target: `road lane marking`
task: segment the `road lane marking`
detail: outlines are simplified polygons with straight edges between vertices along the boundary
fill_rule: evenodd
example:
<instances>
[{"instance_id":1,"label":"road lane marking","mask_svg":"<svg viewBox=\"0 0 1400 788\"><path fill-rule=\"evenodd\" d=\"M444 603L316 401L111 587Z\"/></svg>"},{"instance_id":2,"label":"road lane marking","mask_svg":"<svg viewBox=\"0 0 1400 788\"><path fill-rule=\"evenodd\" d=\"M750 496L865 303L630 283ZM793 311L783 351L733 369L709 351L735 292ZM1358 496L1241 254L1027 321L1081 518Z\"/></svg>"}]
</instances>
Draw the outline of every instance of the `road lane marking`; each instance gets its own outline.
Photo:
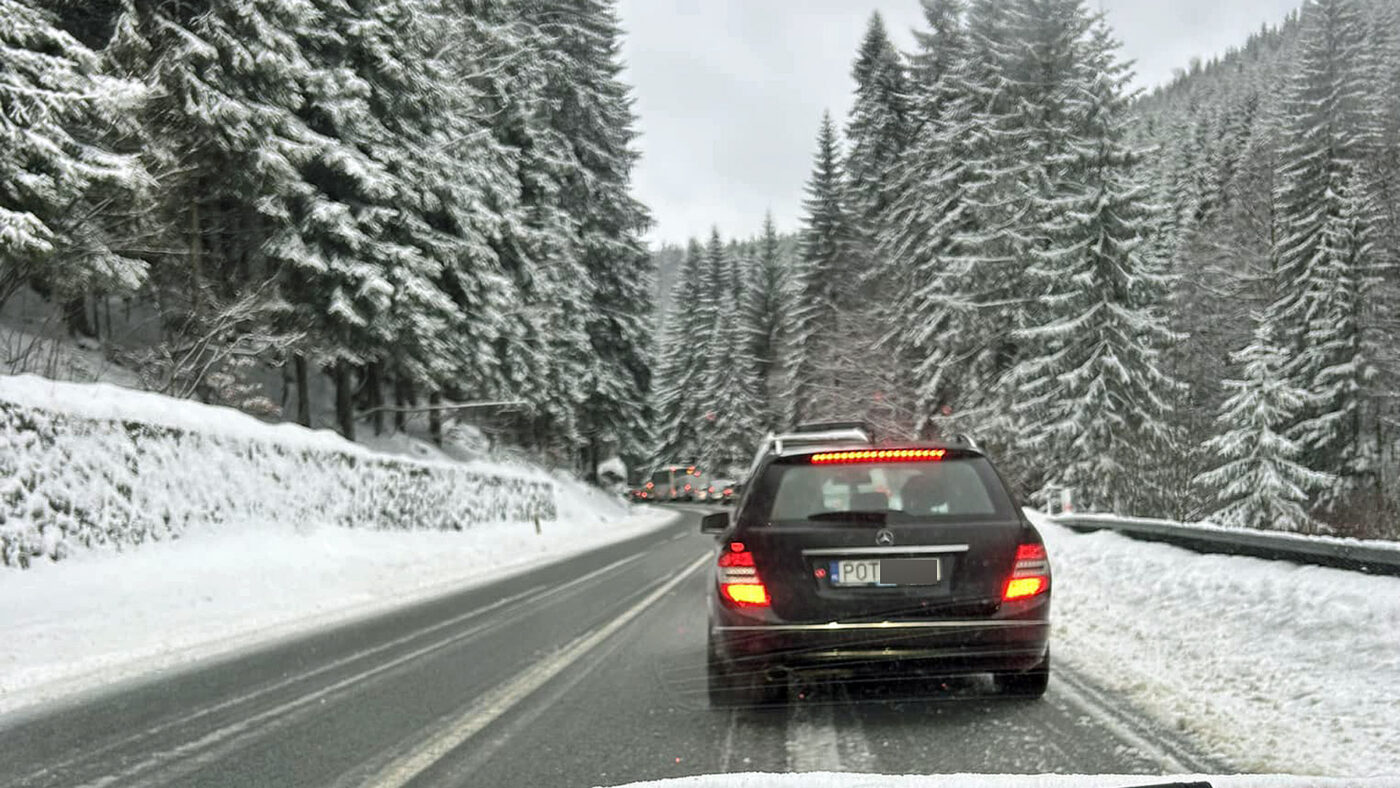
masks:
<instances>
[{"instance_id":1,"label":"road lane marking","mask_svg":"<svg viewBox=\"0 0 1400 788\"><path fill-rule=\"evenodd\" d=\"M125 780L144 771L165 768L183 760L199 765L211 761L210 755L240 742L249 735L261 735L279 724L278 718L286 716L401 665L445 648L489 633L510 623L513 619L506 618L471 627L408 652L314 691L300 695L249 717L219 727L193 740L152 754L116 775L106 775L88 784L99 786ZM137 740L157 735L166 729L251 700L278 689L421 638L426 635L523 602L533 606L550 601L575 588L645 556L648 550L620 559L554 587L537 586L390 641L362 651L248 694L221 703L176 721L159 725L100 750L85 752L62 766L93 760L92 756ZM55 766L46 766L42 773L54 772Z\"/></svg>"},{"instance_id":2,"label":"road lane marking","mask_svg":"<svg viewBox=\"0 0 1400 788\"><path fill-rule=\"evenodd\" d=\"M721 750L721 757L719 767L719 773L729 773L733 754L734 738L738 722L738 709L730 709L728 716L726 731Z\"/></svg>"},{"instance_id":3,"label":"road lane marking","mask_svg":"<svg viewBox=\"0 0 1400 788\"><path fill-rule=\"evenodd\" d=\"M675 576L607 623L575 639L557 653L537 662L510 681L477 699L468 710L451 723L439 734L388 766L365 784L385 788L399 788L418 776L482 730L621 629L710 560L713 556L707 551Z\"/></svg>"},{"instance_id":4,"label":"road lane marking","mask_svg":"<svg viewBox=\"0 0 1400 788\"><path fill-rule=\"evenodd\" d=\"M869 742L859 713L856 700L852 697L849 684L843 682L839 689L840 704L833 710L840 713L839 723L841 728L838 740L838 747L841 753L840 760L845 767L856 772L867 772L876 771L876 759Z\"/></svg>"},{"instance_id":5,"label":"road lane marking","mask_svg":"<svg viewBox=\"0 0 1400 788\"><path fill-rule=\"evenodd\" d=\"M828 702L811 703L798 700L791 703L787 726L786 748L788 770L795 772L836 772L843 771L833 710L833 704Z\"/></svg>"}]
</instances>

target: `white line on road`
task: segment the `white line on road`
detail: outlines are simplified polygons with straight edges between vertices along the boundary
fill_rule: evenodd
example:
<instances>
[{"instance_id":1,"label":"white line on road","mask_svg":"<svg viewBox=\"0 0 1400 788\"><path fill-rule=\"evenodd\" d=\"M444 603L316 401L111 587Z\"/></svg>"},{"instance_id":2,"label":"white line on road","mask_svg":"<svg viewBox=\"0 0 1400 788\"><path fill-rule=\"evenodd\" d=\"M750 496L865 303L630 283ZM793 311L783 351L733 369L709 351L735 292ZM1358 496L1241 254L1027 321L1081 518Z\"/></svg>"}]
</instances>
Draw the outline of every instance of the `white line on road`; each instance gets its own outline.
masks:
<instances>
[{"instance_id":1,"label":"white line on road","mask_svg":"<svg viewBox=\"0 0 1400 788\"><path fill-rule=\"evenodd\" d=\"M397 788L406 784L485 728L520 702L622 628L712 558L708 551L682 571L606 624L574 640L554 655L536 663L505 684L479 698L468 710L450 724L441 733L390 765L366 784L386 788Z\"/></svg>"},{"instance_id":2,"label":"white line on road","mask_svg":"<svg viewBox=\"0 0 1400 788\"><path fill-rule=\"evenodd\" d=\"M808 703L799 701L791 703L786 737L787 765L791 772L834 772L843 770L840 755L832 703Z\"/></svg>"},{"instance_id":3,"label":"white line on road","mask_svg":"<svg viewBox=\"0 0 1400 788\"><path fill-rule=\"evenodd\" d=\"M512 619L504 618L473 626L410 651L384 663L380 663L332 683L216 729L166 751L156 752L117 773L106 775L90 785L101 786L124 781L141 773L165 767L186 771L211 762L226 750L252 736L264 735L281 722L292 719L293 712L310 708L343 690L365 686L367 681L407 663L451 646L489 633L506 625ZM569 590L643 557L648 553L642 552L618 560L600 568L543 591L538 586L366 650L279 682L274 689L410 642L427 634L483 616L514 604L525 603L537 605L562 596ZM267 688L218 704L218 708L232 707L271 691Z\"/></svg>"}]
</instances>

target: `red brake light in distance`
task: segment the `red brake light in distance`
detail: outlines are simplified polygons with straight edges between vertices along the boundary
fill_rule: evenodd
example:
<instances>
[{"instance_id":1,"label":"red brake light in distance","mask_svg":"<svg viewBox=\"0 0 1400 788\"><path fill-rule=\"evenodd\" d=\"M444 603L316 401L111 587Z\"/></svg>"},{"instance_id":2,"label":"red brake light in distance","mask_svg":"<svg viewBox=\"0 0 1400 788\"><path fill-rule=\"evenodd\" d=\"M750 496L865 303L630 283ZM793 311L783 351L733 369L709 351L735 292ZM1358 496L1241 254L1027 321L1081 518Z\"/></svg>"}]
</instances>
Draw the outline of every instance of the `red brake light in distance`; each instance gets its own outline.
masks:
<instances>
[{"instance_id":1,"label":"red brake light in distance","mask_svg":"<svg viewBox=\"0 0 1400 788\"><path fill-rule=\"evenodd\" d=\"M810 464L843 464L869 462L936 461L944 459L947 453L945 449L881 449L817 453L810 456Z\"/></svg>"},{"instance_id":2,"label":"red brake light in distance","mask_svg":"<svg viewBox=\"0 0 1400 788\"><path fill-rule=\"evenodd\" d=\"M753 554L747 550L744 543L735 541L728 544L718 560L718 578L722 597L731 604L738 607L767 607L770 603L770 598L755 566Z\"/></svg>"},{"instance_id":3,"label":"red brake light in distance","mask_svg":"<svg viewBox=\"0 0 1400 788\"><path fill-rule=\"evenodd\" d=\"M1003 601L1021 600L1036 596L1048 590L1050 581L1048 557L1044 545L1027 543L1017 546L1013 571L1004 586Z\"/></svg>"}]
</instances>

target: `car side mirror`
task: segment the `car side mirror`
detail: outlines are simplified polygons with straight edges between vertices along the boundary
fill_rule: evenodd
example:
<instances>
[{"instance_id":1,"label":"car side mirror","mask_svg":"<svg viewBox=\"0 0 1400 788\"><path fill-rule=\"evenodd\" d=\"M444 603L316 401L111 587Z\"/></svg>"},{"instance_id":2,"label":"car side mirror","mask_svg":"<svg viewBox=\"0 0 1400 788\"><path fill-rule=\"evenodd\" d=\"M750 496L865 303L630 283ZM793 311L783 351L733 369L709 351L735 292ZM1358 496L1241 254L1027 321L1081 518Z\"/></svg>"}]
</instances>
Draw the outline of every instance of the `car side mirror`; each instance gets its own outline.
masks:
<instances>
[{"instance_id":1,"label":"car side mirror","mask_svg":"<svg viewBox=\"0 0 1400 788\"><path fill-rule=\"evenodd\" d=\"M730 523L730 517L728 511L723 511L706 515L701 520L701 532L705 534L721 534L728 530Z\"/></svg>"}]
</instances>

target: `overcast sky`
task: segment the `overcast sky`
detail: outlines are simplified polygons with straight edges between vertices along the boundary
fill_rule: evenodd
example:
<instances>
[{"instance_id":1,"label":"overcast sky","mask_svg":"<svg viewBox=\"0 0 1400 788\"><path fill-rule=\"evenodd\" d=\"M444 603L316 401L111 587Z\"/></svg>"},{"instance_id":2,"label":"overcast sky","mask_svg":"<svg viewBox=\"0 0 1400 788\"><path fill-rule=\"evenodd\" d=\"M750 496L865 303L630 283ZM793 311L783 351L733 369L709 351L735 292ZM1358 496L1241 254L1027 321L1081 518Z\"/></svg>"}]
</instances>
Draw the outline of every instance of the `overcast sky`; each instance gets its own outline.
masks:
<instances>
[{"instance_id":1,"label":"overcast sky","mask_svg":"<svg viewBox=\"0 0 1400 788\"><path fill-rule=\"evenodd\" d=\"M718 224L725 237L757 234L765 211L771 208L782 231L797 229L802 187L810 171L815 136L822 110L829 107L841 123L851 100L850 65L871 13L879 9L898 46L908 51L914 45L909 30L923 22L918 0L620 0L619 9L626 34L624 53L640 119L642 160L634 173L636 193L652 209L655 223L649 237L656 242L681 242ZM1103 8L1123 45L1124 56L1135 61L1139 86L1159 85L1196 56L1208 57L1241 43L1264 23L1278 24L1302 0L1089 0L1091 8Z\"/></svg>"}]
</instances>

